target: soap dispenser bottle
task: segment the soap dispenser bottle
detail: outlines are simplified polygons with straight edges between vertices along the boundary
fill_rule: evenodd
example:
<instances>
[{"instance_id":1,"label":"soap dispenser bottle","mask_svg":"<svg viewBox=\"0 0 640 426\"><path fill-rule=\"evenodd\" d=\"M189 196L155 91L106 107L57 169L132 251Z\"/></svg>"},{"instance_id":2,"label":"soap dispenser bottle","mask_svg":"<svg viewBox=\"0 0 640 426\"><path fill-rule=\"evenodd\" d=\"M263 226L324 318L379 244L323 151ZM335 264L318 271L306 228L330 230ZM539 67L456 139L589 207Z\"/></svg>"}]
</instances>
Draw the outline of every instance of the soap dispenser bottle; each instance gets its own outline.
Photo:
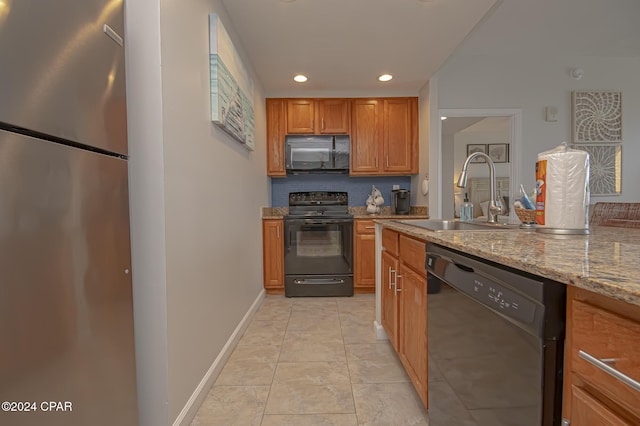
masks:
<instances>
[{"instance_id":1,"label":"soap dispenser bottle","mask_svg":"<svg viewBox=\"0 0 640 426\"><path fill-rule=\"evenodd\" d=\"M465 198L460 210L460 220L465 222L469 222L473 220L474 215L473 214L473 204L469 201L467 192L466 194L465 192Z\"/></svg>"}]
</instances>

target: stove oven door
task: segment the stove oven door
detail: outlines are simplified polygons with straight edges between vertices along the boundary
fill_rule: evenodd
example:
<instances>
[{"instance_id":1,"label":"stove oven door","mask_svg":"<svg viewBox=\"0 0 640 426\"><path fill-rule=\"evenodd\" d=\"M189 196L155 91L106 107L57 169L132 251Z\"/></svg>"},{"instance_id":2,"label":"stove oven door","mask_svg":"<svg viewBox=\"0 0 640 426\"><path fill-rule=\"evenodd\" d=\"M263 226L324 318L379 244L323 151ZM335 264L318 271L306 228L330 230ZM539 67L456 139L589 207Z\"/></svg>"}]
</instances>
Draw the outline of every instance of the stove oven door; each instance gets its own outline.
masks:
<instances>
[{"instance_id":1,"label":"stove oven door","mask_svg":"<svg viewBox=\"0 0 640 426\"><path fill-rule=\"evenodd\" d=\"M352 275L353 255L353 219L335 219L323 218L303 219L286 218L284 222L285 234L285 275Z\"/></svg>"}]
</instances>

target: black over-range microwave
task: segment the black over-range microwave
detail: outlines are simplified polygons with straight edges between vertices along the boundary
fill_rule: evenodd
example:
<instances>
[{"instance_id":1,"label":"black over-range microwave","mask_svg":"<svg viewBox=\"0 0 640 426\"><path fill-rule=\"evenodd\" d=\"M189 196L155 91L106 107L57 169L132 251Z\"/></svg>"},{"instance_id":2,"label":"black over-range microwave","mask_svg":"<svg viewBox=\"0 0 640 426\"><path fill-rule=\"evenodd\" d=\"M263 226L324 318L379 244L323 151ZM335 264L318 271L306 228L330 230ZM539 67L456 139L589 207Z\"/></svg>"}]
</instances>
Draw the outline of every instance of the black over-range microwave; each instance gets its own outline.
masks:
<instances>
[{"instance_id":1,"label":"black over-range microwave","mask_svg":"<svg viewBox=\"0 0 640 426\"><path fill-rule=\"evenodd\" d=\"M350 140L348 135L287 135L285 138L286 172L291 174L304 173L349 173L349 160Z\"/></svg>"}]
</instances>

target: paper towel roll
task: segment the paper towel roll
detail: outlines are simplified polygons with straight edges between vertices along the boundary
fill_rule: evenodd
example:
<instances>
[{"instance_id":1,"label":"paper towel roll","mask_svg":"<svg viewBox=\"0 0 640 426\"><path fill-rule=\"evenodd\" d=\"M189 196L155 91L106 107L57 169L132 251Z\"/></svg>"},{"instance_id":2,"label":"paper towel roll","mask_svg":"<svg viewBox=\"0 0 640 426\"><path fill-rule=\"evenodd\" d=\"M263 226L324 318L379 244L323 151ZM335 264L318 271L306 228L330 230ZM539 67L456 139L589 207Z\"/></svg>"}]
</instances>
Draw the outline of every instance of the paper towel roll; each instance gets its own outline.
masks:
<instances>
[{"instance_id":1,"label":"paper towel roll","mask_svg":"<svg viewBox=\"0 0 640 426\"><path fill-rule=\"evenodd\" d=\"M571 149L564 143L551 150L540 153L536 165L536 182L537 194L536 199L537 221L539 225L550 228L563 229L588 229L589 183L589 157L586 151Z\"/></svg>"}]
</instances>

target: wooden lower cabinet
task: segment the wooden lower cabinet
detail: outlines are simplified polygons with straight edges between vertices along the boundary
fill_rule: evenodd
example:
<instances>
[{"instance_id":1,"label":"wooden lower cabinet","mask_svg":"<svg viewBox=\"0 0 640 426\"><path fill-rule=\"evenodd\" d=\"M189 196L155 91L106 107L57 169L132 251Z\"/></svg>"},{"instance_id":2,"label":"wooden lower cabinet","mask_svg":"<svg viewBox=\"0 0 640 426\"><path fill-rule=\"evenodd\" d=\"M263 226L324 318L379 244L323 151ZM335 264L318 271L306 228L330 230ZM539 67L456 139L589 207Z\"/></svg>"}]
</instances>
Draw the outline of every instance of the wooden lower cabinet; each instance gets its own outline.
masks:
<instances>
[{"instance_id":1,"label":"wooden lower cabinet","mask_svg":"<svg viewBox=\"0 0 640 426\"><path fill-rule=\"evenodd\" d=\"M428 407L427 370L427 339L426 278L420 275L401 263L397 279L398 283L400 311L399 338L400 350L399 355L402 363L425 406Z\"/></svg>"},{"instance_id":2,"label":"wooden lower cabinet","mask_svg":"<svg viewBox=\"0 0 640 426\"><path fill-rule=\"evenodd\" d=\"M399 351L398 332L398 318L399 304L397 295L396 284L398 269L398 259L385 249L382 253L381 266L381 322L393 347L397 352Z\"/></svg>"},{"instance_id":3,"label":"wooden lower cabinet","mask_svg":"<svg viewBox=\"0 0 640 426\"><path fill-rule=\"evenodd\" d=\"M375 292L376 267L375 264L375 225L373 220L367 219L355 219L354 224L354 291L361 293L371 293Z\"/></svg>"},{"instance_id":4,"label":"wooden lower cabinet","mask_svg":"<svg viewBox=\"0 0 640 426\"><path fill-rule=\"evenodd\" d=\"M598 400L595 396L591 395L586 391L576 386L571 386L571 396L572 414L571 425L581 425L624 426L631 426L631 423L621 418L605 405Z\"/></svg>"},{"instance_id":5,"label":"wooden lower cabinet","mask_svg":"<svg viewBox=\"0 0 640 426\"><path fill-rule=\"evenodd\" d=\"M263 266L264 288L268 290L276 290L275 292L284 291L284 231L282 219L263 219Z\"/></svg>"},{"instance_id":6,"label":"wooden lower cabinet","mask_svg":"<svg viewBox=\"0 0 640 426\"><path fill-rule=\"evenodd\" d=\"M427 282L425 266L425 242L384 228L382 232L383 248L381 266L381 322L409 377L425 407L428 408L427 329Z\"/></svg>"},{"instance_id":7,"label":"wooden lower cabinet","mask_svg":"<svg viewBox=\"0 0 640 426\"><path fill-rule=\"evenodd\" d=\"M640 383L640 309L636 306L570 286L567 290L567 335L566 339L563 417L569 420L571 426L632 425L640 425L640 391L627 384L623 380L603 371L609 366L628 378ZM597 360L601 360L604 366L597 367Z\"/></svg>"}]
</instances>

